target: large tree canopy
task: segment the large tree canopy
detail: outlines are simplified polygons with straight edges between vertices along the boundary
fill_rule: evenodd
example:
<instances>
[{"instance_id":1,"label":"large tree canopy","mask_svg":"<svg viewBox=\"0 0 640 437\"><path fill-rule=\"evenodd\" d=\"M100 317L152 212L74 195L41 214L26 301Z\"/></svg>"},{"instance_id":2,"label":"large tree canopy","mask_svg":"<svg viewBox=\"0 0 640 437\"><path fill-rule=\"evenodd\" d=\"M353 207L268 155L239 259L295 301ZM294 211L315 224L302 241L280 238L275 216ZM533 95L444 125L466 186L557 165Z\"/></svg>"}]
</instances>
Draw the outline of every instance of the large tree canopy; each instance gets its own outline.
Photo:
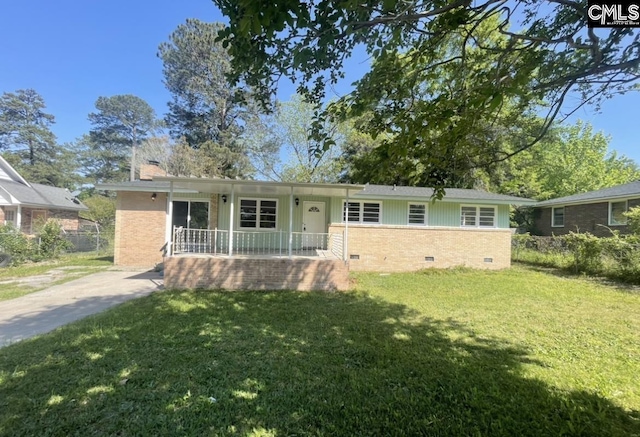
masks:
<instances>
[{"instance_id":1,"label":"large tree canopy","mask_svg":"<svg viewBox=\"0 0 640 437\"><path fill-rule=\"evenodd\" d=\"M211 159L207 176L226 176L230 177L247 176L250 172L249 160L244 145L239 139L243 131L244 122L254 115L249 104L246 89L232 86L227 76L230 72L230 58L226 49L216 40L218 33L224 26L219 23L208 23L195 19L189 19L181 25L169 36L169 41L162 43L159 47L158 55L163 63L164 82L172 97L165 120L174 139L185 138L188 145L195 149L199 149Z\"/></svg>"},{"instance_id":2,"label":"large tree canopy","mask_svg":"<svg viewBox=\"0 0 640 437\"><path fill-rule=\"evenodd\" d=\"M46 106L43 98L34 89L18 90L14 93L3 93L0 97L0 151L4 153L5 158L30 182L39 183L62 187L71 188L75 186L79 178L75 173L76 169L75 158L66 148L57 144L56 138L51 128L55 121L54 116L45 112Z\"/></svg>"},{"instance_id":3,"label":"large tree canopy","mask_svg":"<svg viewBox=\"0 0 640 437\"><path fill-rule=\"evenodd\" d=\"M88 118L92 126L89 136L89 149L93 151L98 161L113 159L119 161L119 168L128 156L129 164L130 180L135 180L135 152L139 143L153 133L158 126L155 112L147 102L139 97L132 95L116 95L109 97L99 97L95 104L97 112L88 114Z\"/></svg>"},{"instance_id":4,"label":"large tree canopy","mask_svg":"<svg viewBox=\"0 0 640 437\"><path fill-rule=\"evenodd\" d=\"M354 92L335 106L342 117L372 114L368 129L374 136L385 132L389 159L402 160L417 147L424 148L418 159L435 173L426 179L435 186L447 186L452 167L460 174L505 159L536 144L546 133L554 120L563 117L586 103L598 103L601 99L630 89L638 78L640 58L640 31L630 28L588 29L586 1L560 0L537 1L487 0L478 2L426 0L393 1L293 1L275 2L236 0L213 0L229 19L229 26L219 35L232 56L235 78L250 85L264 102L269 102L282 76L299 84L299 93L319 103L325 98L326 87L344 76L346 60L358 46L364 47L372 60L371 70L356 83ZM502 111L507 104L510 114L529 116L545 111L544 122L505 148L496 147L492 140L495 115Z\"/></svg>"}]
</instances>

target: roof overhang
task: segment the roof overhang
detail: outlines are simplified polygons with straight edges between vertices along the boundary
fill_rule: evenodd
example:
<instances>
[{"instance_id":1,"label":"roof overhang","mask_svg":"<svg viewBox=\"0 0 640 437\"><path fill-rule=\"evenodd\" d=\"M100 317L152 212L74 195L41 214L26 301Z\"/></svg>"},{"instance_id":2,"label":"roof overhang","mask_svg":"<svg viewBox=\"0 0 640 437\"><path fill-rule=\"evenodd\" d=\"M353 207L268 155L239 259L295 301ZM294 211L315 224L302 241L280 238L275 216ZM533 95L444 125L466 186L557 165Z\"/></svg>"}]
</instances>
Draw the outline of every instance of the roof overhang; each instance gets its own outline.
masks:
<instances>
[{"instance_id":1,"label":"roof overhang","mask_svg":"<svg viewBox=\"0 0 640 437\"><path fill-rule=\"evenodd\" d=\"M365 188L365 185L345 184L304 183L244 180L167 177L155 177L154 182L166 182L170 190L172 185L174 192L194 192L218 194L229 194L233 191L237 195L292 195L325 196L341 196L358 192Z\"/></svg>"},{"instance_id":2,"label":"roof overhang","mask_svg":"<svg viewBox=\"0 0 640 437\"><path fill-rule=\"evenodd\" d=\"M613 201L622 201L627 200L636 199L640 197L640 193L635 194L627 194L614 196L610 196L592 199L583 200L565 201L559 201L553 200L538 202L529 206L538 208L555 207L569 206L573 205L584 204L607 203Z\"/></svg>"},{"instance_id":3,"label":"roof overhang","mask_svg":"<svg viewBox=\"0 0 640 437\"><path fill-rule=\"evenodd\" d=\"M360 192L356 197L365 199L380 200L388 199L395 200L412 200L422 202L434 202L434 201L450 203L473 204L502 205L513 205L517 206L524 205L529 206L535 203L535 200L522 198L520 199L492 199L451 197L446 195L441 199L431 197L404 195L387 195L381 194L373 195L369 195L365 192Z\"/></svg>"}]
</instances>

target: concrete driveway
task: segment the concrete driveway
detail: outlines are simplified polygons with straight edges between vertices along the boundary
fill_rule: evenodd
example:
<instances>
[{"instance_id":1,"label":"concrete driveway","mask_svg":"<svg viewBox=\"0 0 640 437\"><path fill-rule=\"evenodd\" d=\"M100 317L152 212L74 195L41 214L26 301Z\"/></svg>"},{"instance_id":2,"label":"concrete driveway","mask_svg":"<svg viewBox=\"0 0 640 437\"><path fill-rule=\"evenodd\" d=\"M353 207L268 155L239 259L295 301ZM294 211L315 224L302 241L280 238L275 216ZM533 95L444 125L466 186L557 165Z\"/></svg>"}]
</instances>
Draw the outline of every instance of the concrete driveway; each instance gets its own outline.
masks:
<instances>
[{"instance_id":1,"label":"concrete driveway","mask_svg":"<svg viewBox=\"0 0 640 437\"><path fill-rule=\"evenodd\" d=\"M11 300L0 302L0 347L40 334L48 332L58 327L99 312L130 299L145 296L162 287L162 278L157 272L137 271L104 271Z\"/></svg>"}]
</instances>

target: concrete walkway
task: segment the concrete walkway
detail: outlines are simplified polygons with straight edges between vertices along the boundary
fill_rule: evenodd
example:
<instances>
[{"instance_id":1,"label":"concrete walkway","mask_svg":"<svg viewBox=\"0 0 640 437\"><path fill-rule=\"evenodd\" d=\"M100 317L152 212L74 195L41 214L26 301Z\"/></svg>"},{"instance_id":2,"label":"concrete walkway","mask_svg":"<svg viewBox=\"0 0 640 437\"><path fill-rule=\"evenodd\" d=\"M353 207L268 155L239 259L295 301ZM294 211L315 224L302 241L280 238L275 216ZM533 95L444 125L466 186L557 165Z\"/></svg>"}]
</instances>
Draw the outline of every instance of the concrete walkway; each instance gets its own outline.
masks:
<instances>
[{"instance_id":1,"label":"concrete walkway","mask_svg":"<svg viewBox=\"0 0 640 437\"><path fill-rule=\"evenodd\" d=\"M0 347L40 334L48 332L58 327L99 312L130 299L148 295L162 287L162 278L157 272L135 271L106 271L97 273L18 298L0 302Z\"/></svg>"}]
</instances>

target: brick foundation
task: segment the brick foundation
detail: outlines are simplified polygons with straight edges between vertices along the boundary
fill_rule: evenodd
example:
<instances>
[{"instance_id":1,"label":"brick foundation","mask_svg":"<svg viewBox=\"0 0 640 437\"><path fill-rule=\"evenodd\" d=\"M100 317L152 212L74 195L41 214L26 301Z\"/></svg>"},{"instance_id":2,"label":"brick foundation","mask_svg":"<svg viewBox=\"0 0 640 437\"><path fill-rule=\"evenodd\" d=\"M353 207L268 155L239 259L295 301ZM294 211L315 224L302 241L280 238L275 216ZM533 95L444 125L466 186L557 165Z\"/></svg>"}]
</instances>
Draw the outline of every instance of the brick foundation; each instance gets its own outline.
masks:
<instances>
[{"instance_id":1,"label":"brick foundation","mask_svg":"<svg viewBox=\"0 0 640 437\"><path fill-rule=\"evenodd\" d=\"M297 290L301 291L318 290L348 290L348 268L341 260L320 260L301 258L286 259L272 258L231 258L189 255L168 257L165 261L164 282L166 289L198 289L259 290Z\"/></svg>"},{"instance_id":2,"label":"brick foundation","mask_svg":"<svg viewBox=\"0 0 640 437\"><path fill-rule=\"evenodd\" d=\"M486 269L501 269L510 267L511 249L511 231L507 229L432 228L378 225L374 226L348 225L348 255L349 269L353 271L373 271L390 272L413 271L431 267L438 268L448 268L459 266ZM344 232L344 225L330 225L329 233ZM434 260L425 260L430 256Z\"/></svg>"}]
</instances>

